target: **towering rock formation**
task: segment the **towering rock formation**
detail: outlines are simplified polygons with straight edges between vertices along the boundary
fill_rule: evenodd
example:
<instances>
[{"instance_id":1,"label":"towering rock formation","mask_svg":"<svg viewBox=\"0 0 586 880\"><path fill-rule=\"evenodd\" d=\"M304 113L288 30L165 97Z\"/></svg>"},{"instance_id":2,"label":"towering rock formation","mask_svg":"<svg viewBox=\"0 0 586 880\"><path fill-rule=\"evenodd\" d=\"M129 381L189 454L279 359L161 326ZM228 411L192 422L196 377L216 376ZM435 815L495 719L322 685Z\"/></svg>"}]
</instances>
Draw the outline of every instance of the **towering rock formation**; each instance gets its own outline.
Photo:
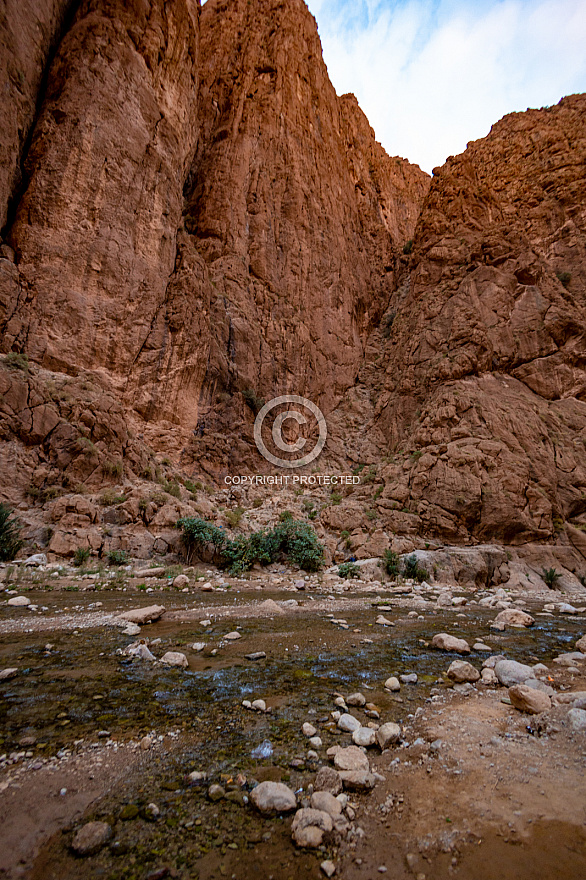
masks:
<instances>
[{"instance_id":1,"label":"towering rock formation","mask_svg":"<svg viewBox=\"0 0 586 880\"><path fill-rule=\"evenodd\" d=\"M9 358L0 365L3 460L17 477L5 480L5 496L18 501L28 484L94 485L123 469L131 480L155 472L152 449L170 454L178 468L218 475L229 469L264 465L252 442L253 411L260 400L291 392L309 397L326 413L330 435L322 461L345 468L368 464L380 483L368 514L355 503L352 517L362 527L451 540L550 540L562 530L579 546L586 512L586 341L584 157L586 96L571 96L552 108L507 116L484 138L428 177L416 166L385 154L352 95L336 96L322 58L316 24L302 0L209 0L201 10L195 1L94 0L30 3L7 3L1 20L3 96L9 114L1 135L0 213L4 241L0 263L0 345ZM339 529L342 513L329 511L323 521Z\"/></svg>"},{"instance_id":2,"label":"towering rock formation","mask_svg":"<svg viewBox=\"0 0 586 880\"><path fill-rule=\"evenodd\" d=\"M379 384L373 423L393 449L412 454L387 467L382 501L391 527L417 529L457 540L470 536L519 541L552 536L566 520L582 516L586 510L586 193L584 189L586 154L586 95L566 97L554 108L509 115L494 126L489 135L436 171L419 220L409 264L386 317L388 340L379 334L378 363L384 365L384 379L372 364L365 372L365 382Z\"/></svg>"}]
</instances>

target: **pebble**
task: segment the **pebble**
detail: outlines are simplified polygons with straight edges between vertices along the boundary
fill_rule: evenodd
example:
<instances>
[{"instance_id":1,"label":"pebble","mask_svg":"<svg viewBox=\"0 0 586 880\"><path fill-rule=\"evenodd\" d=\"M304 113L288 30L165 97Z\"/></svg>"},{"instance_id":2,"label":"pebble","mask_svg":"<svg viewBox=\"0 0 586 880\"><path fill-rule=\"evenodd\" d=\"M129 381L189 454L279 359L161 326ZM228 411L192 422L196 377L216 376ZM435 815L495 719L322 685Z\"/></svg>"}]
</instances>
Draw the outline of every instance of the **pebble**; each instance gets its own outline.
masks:
<instances>
[{"instance_id":1,"label":"pebble","mask_svg":"<svg viewBox=\"0 0 586 880\"><path fill-rule=\"evenodd\" d=\"M469 662L460 660L454 660L450 665L447 671L447 674L450 679L458 683L467 682L475 682L479 680L481 676L480 672L471 664Z\"/></svg>"},{"instance_id":2,"label":"pebble","mask_svg":"<svg viewBox=\"0 0 586 880\"><path fill-rule=\"evenodd\" d=\"M314 787L316 791L325 791L337 796L342 790L342 781L338 772L334 769L328 766L324 766L319 769L314 781Z\"/></svg>"},{"instance_id":3,"label":"pebble","mask_svg":"<svg viewBox=\"0 0 586 880\"><path fill-rule=\"evenodd\" d=\"M494 670L498 681L504 686L509 687L518 684L522 684L527 678L534 678L534 671L531 667L516 661L503 659L495 663Z\"/></svg>"},{"instance_id":4,"label":"pebble","mask_svg":"<svg viewBox=\"0 0 586 880\"><path fill-rule=\"evenodd\" d=\"M346 704L349 706L359 707L363 707L366 703L366 699L362 693L358 692L350 695L346 698Z\"/></svg>"},{"instance_id":5,"label":"pebble","mask_svg":"<svg viewBox=\"0 0 586 880\"><path fill-rule=\"evenodd\" d=\"M376 733L373 729L365 727L360 727L352 733L352 739L355 745L362 747L370 747L374 745L376 741Z\"/></svg>"},{"instance_id":6,"label":"pebble","mask_svg":"<svg viewBox=\"0 0 586 880\"><path fill-rule=\"evenodd\" d=\"M388 690L395 692L400 691L401 687L398 677L392 676L386 680L383 686Z\"/></svg>"},{"instance_id":7,"label":"pebble","mask_svg":"<svg viewBox=\"0 0 586 880\"><path fill-rule=\"evenodd\" d=\"M303 735L309 738L313 737L317 734L317 730L314 726L307 722L302 725L302 731Z\"/></svg>"},{"instance_id":8,"label":"pebble","mask_svg":"<svg viewBox=\"0 0 586 880\"><path fill-rule=\"evenodd\" d=\"M214 802L218 801L224 798L226 793L225 789L221 785L217 784L212 784L208 789L208 798Z\"/></svg>"},{"instance_id":9,"label":"pebble","mask_svg":"<svg viewBox=\"0 0 586 880\"><path fill-rule=\"evenodd\" d=\"M331 816L326 812L309 808L301 808L295 815L291 828L293 841L300 847L315 848L321 846L323 840L324 834L332 832L333 828L333 822Z\"/></svg>"},{"instance_id":10,"label":"pebble","mask_svg":"<svg viewBox=\"0 0 586 880\"><path fill-rule=\"evenodd\" d=\"M331 878L335 874L336 868L334 863L330 860L324 860L320 865L321 871L327 876L325 877Z\"/></svg>"},{"instance_id":11,"label":"pebble","mask_svg":"<svg viewBox=\"0 0 586 880\"><path fill-rule=\"evenodd\" d=\"M309 738L309 743L314 749L321 748L323 744L322 739L318 736L313 736Z\"/></svg>"},{"instance_id":12,"label":"pebble","mask_svg":"<svg viewBox=\"0 0 586 880\"><path fill-rule=\"evenodd\" d=\"M169 651L171 652L166 652L160 660L160 662L166 665L184 668L188 668L188 661L184 653Z\"/></svg>"},{"instance_id":13,"label":"pebble","mask_svg":"<svg viewBox=\"0 0 586 880\"><path fill-rule=\"evenodd\" d=\"M485 653L490 653L492 649L488 646L482 642L476 642L473 646L473 650L479 652Z\"/></svg>"},{"instance_id":14,"label":"pebble","mask_svg":"<svg viewBox=\"0 0 586 880\"><path fill-rule=\"evenodd\" d=\"M388 747L388 746L397 742L400 738L401 730L398 724L393 722L389 722L382 725L376 732L376 738L382 751Z\"/></svg>"},{"instance_id":15,"label":"pebble","mask_svg":"<svg viewBox=\"0 0 586 880\"><path fill-rule=\"evenodd\" d=\"M418 680L418 677L416 673L406 673L408 674L403 674L399 676L401 682L405 684L416 684Z\"/></svg>"},{"instance_id":16,"label":"pebble","mask_svg":"<svg viewBox=\"0 0 586 880\"><path fill-rule=\"evenodd\" d=\"M112 836L112 830L109 824L95 821L85 824L76 834L73 839L71 846L74 853L79 856L89 856L99 851Z\"/></svg>"},{"instance_id":17,"label":"pebble","mask_svg":"<svg viewBox=\"0 0 586 880\"><path fill-rule=\"evenodd\" d=\"M0 671L0 681L8 680L14 677L18 672L18 668L14 667L15 668L6 668Z\"/></svg>"},{"instance_id":18,"label":"pebble","mask_svg":"<svg viewBox=\"0 0 586 880\"><path fill-rule=\"evenodd\" d=\"M362 770L369 771L369 764L368 759L362 749L355 746L339 749L334 756L334 766L339 771L357 771Z\"/></svg>"},{"instance_id":19,"label":"pebble","mask_svg":"<svg viewBox=\"0 0 586 880\"><path fill-rule=\"evenodd\" d=\"M434 648L448 652L453 652L462 654L466 654L470 653L470 646L465 640L452 636L447 633L437 633L433 638L430 645Z\"/></svg>"},{"instance_id":20,"label":"pebble","mask_svg":"<svg viewBox=\"0 0 586 880\"><path fill-rule=\"evenodd\" d=\"M362 726L359 720L353 716L347 713L346 713L341 715L341 716L337 723L338 728L343 731L352 733L356 730Z\"/></svg>"},{"instance_id":21,"label":"pebble","mask_svg":"<svg viewBox=\"0 0 586 880\"><path fill-rule=\"evenodd\" d=\"M528 714L539 714L551 708L551 701L548 695L540 691L522 684L518 684L509 688L508 695L512 705L517 709Z\"/></svg>"},{"instance_id":22,"label":"pebble","mask_svg":"<svg viewBox=\"0 0 586 880\"><path fill-rule=\"evenodd\" d=\"M254 652L250 654L245 655L245 658L249 660L254 661L262 659L265 659L267 655L264 651L257 651L259 652Z\"/></svg>"},{"instance_id":23,"label":"pebble","mask_svg":"<svg viewBox=\"0 0 586 880\"><path fill-rule=\"evenodd\" d=\"M203 651L206 646L206 643L202 642L196 642L191 645L191 649L197 652L199 652Z\"/></svg>"},{"instance_id":24,"label":"pebble","mask_svg":"<svg viewBox=\"0 0 586 880\"><path fill-rule=\"evenodd\" d=\"M572 708L567 715L573 730L578 731L586 731L586 710L579 708Z\"/></svg>"},{"instance_id":25,"label":"pebble","mask_svg":"<svg viewBox=\"0 0 586 880\"><path fill-rule=\"evenodd\" d=\"M241 638L241 634L237 631L233 631L228 633L223 637L226 640L233 641L237 640Z\"/></svg>"},{"instance_id":26,"label":"pebble","mask_svg":"<svg viewBox=\"0 0 586 880\"><path fill-rule=\"evenodd\" d=\"M266 702L262 699L257 699L251 702L251 707L254 711L266 712L267 710Z\"/></svg>"},{"instance_id":27,"label":"pebble","mask_svg":"<svg viewBox=\"0 0 586 880\"><path fill-rule=\"evenodd\" d=\"M384 616L383 615L379 615L376 620L375 623L379 625L388 626L394 626L395 624Z\"/></svg>"},{"instance_id":28,"label":"pebble","mask_svg":"<svg viewBox=\"0 0 586 880\"><path fill-rule=\"evenodd\" d=\"M261 782L261 783L252 790L250 797L253 804L262 815L267 816L285 812L289 812L296 809L297 804L294 792L284 784L270 781Z\"/></svg>"}]
</instances>

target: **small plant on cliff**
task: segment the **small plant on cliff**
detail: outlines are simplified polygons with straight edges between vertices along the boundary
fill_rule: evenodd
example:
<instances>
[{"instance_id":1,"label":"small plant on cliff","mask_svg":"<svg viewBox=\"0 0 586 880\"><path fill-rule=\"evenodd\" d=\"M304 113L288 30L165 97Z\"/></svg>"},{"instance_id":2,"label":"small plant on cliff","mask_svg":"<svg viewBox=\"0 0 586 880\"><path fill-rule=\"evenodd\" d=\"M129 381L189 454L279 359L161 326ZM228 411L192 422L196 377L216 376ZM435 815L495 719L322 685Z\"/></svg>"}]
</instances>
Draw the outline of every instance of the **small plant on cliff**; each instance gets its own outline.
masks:
<instances>
[{"instance_id":1,"label":"small plant on cliff","mask_svg":"<svg viewBox=\"0 0 586 880\"><path fill-rule=\"evenodd\" d=\"M563 272L557 272L557 278L566 289L571 280L571 273L565 271Z\"/></svg>"},{"instance_id":2,"label":"small plant on cliff","mask_svg":"<svg viewBox=\"0 0 586 880\"><path fill-rule=\"evenodd\" d=\"M285 510L286 511L282 511L279 515L279 521L281 522L285 522L293 520L293 514L291 511Z\"/></svg>"},{"instance_id":3,"label":"small plant on cliff","mask_svg":"<svg viewBox=\"0 0 586 880\"><path fill-rule=\"evenodd\" d=\"M227 510L224 515L227 522L229 526L233 528L239 525L241 521L243 515L245 511L243 507L237 507L232 510Z\"/></svg>"},{"instance_id":4,"label":"small plant on cliff","mask_svg":"<svg viewBox=\"0 0 586 880\"><path fill-rule=\"evenodd\" d=\"M403 254L408 255L412 253L413 245L413 240L411 239L404 244L402 251L403 249Z\"/></svg>"},{"instance_id":5,"label":"small plant on cliff","mask_svg":"<svg viewBox=\"0 0 586 880\"><path fill-rule=\"evenodd\" d=\"M241 392L246 403L256 416L265 404L264 399L258 395L256 393L253 389L249 388Z\"/></svg>"},{"instance_id":6,"label":"small plant on cliff","mask_svg":"<svg viewBox=\"0 0 586 880\"><path fill-rule=\"evenodd\" d=\"M338 576L344 579L360 578L360 567L353 562L346 562L339 565L338 570Z\"/></svg>"},{"instance_id":7,"label":"small plant on cliff","mask_svg":"<svg viewBox=\"0 0 586 880\"><path fill-rule=\"evenodd\" d=\"M387 548L384 553L382 562L382 566L388 575L395 578L400 574L400 559L397 553Z\"/></svg>"},{"instance_id":8,"label":"small plant on cliff","mask_svg":"<svg viewBox=\"0 0 586 880\"><path fill-rule=\"evenodd\" d=\"M122 477L123 473L123 463L119 459L118 461L104 460L101 465L104 475L118 478Z\"/></svg>"},{"instance_id":9,"label":"small plant on cliff","mask_svg":"<svg viewBox=\"0 0 586 880\"><path fill-rule=\"evenodd\" d=\"M128 554L123 550L112 550L108 552L108 561L110 565L118 566L126 564L128 561Z\"/></svg>"},{"instance_id":10,"label":"small plant on cliff","mask_svg":"<svg viewBox=\"0 0 586 880\"><path fill-rule=\"evenodd\" d=\"M15 352L9 352L4 359L5 366L15 369L19 369L28 374L29 366L28 356L24 354Z\"/></svg>"},{"instance_id":11,"label":"small plant on cliff","mask_svg":"<svg viewBox=\"0 0 586 880\"><path fill-rule=\"evenodd\" d=\"M331 501L332 505L338 505L340 504L342 500L342 496L339 492L333 491L332 490L331 497Z\"/></svg>"},{"instance_id":12,"label":"small plant on cliff","mask_svg":"<svg viewBox=\"0 0 586 880\"><path fill-rule=\"evenodd\" d=\"M548 569L542 568L542 577L544 581L549 589L559 589L559 585L558 582L561 577L561 573L556 571L554 567Z\"/></svg>"},{"instance_id":13,"label":"small plant on cliff","mask_svg":"<svg viewBox=\"0 0 586 880\"><path fill-rule=\"evenodd\" d=\"M21 527L19 521L10 515L13 513L7 505L0 503L0 562L9 562L17 556L23 544L20 538L20 531Z\"/></svg>"},{"instance_id":14,"label":"small plant on cliff","mask_svg":"<svg viewBox=\"0 0 586 880\"><path fill-rule=\"evenodd\" d=\"M74 566L79 567L84 567L90 555L90 552L88 548L84 547L78 547L75 551L73 560Z\"/></svg>"},{"instance_id":15,"label":"small plant on cliff","mask_svg":"<svg viewBox=\"0 0 586 880\"><path fill-rule=\"evenodd\" d=\"M419 565L418 560L415 554L412 554L404 559L404 577L415 580L419 583L423 582L427 576L427 571L423 567Z\"/></svg>"}]
</instances>

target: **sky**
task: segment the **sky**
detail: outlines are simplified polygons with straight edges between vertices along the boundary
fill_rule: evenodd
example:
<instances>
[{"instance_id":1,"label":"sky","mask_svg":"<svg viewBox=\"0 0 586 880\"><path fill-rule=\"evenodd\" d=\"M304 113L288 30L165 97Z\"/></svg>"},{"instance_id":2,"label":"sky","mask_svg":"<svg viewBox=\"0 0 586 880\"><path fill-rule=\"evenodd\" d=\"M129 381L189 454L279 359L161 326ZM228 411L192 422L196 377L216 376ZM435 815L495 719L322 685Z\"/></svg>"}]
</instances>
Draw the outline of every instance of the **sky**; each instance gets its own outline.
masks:
<instances>
[{"instance_id":1,"label":"sky","mask_svg":"<svg viewBox=\"0 0 586 880\"><path fill-rule=\"evenodd\" d=\"M556 104L564 95L586 91L586 0L306 0L316 19L328 71L337 93L354 92L377 137L389 154L402 156L420 165L427 172L465 149L467 142L488 135L491 125L507 113Z\"/></svg>"}]
</instances>

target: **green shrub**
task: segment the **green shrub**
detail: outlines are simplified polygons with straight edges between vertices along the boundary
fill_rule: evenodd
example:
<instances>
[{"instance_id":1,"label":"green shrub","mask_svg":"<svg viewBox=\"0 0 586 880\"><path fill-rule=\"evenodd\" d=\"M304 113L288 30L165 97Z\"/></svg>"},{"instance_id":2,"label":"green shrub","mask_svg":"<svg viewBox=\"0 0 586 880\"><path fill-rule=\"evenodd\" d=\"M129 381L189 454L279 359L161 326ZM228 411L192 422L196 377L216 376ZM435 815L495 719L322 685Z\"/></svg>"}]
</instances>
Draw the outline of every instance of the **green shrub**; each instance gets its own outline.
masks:
<instances>
[{"instance_id":1,"label":"green shrub","mask_svg":"<svg viewBox=\"0 0 586 880\"><path fill-rule=\"evenodd\" d=\"M15 558L24 544L20 537L21 524L16 518L11 516L12 510L6 505L0 502L0 562L8 562Z\"/></svg>"},{"instance_id":2,"label":"green shrub","mask_svg":"<svg viewBox=\"0 0 586 880\"><path fill-rule=\"evenodd\" d=\"M73 562L76 567L83 567L89 558L90 554L90 549L83 547L77 547L74 554Z\"/></svg>"},{"instance_id":3,"label":"green shrub","mask_svg":"<svg viewBox=\"0 0 586 880\"><path fill-rule=\"evenodd\" d=\"M162 489L170 495L176 498L180 498L181 494L179 484L175 481L170 481L162 480L161 483Z\"/></svg>"},{"instance_id":4,"label":"green shrub","mask_svg":"<svg viewBox=\"0 0 586 880\"><path fill-rule=\"evenodd\" d=\"M404 255L408 255L412 253L413 245L413 240L409 239L404 245L402 250Z\"/></svg>"},{"instance_id":5,"label":"green shrub","mask_svg":"<svg viewBox=\"0 0 586 880\"><path fill-rule=\"evenodd\" d=\"M182 532L181 540L186 550L187 560L189 564L196 552L201 553L203 549L209 545L213 545L216 552L219 552L226 542L226 537L222 529L209 522L198 517L186 517L178 520L177 526Z\"/></svg>"},{"instance_id":6,"label":"green shrub","mask_svg":"<svg viewBox=\"0 0 586 880\"><path fill-rule=\"evenodd\" d=\"M187 479L183 481L185 488L193 495L197 495L198 488L201 488L201 483L193 483L191 480Z\"/></svg>"},{"instance_id":7,"label":"green shrub","mask_svg":"<svg viewBox=\"0 0 586 880\"><path fill-rule=\"evenodd\" d=\"M308 519L312 520L312 521L316 519L318 515L318 511L315 507L308 511Z\"/></svg>"},{"instance_id":8,"label":"green shrub","mask_svg":"<svg viewBox=\"0 0 586 880\"><path fill-rule=\"evenodd\" d=\"M105 506L114 506L122 503L126 501L126 495L116 493L114 490L105 490L102 494L99 499L99 503Z\"/></svg>"},{"instance_id":9,"label":"green shrub","mask_svg":"<svg viewBox=\"0 0 586 880\"><path fill-rule=\"evenodd\" d=\"M123 464L121 460L116 461L106 460L101 465L103 473L107 476L117 477L118 478L122 477L123 473Z\"/></svg>"},{"instance_id":10,"label":"green shrub","mask_svg":"<svg viewBox=\"0 0 586 880\"><path fill-rule=\"evenodd\" d=\"M262 507L263 503L262 499L258 498L255 498L253 502L253 508L256 509Z\"/></svg>"},{"instance_id":11,"label":"green shrub","mask_svg":"<svg viewBox=\"0 0 586 880\"><path fill-rule=\"evenodd\" d=\"M559 589L559 585L558 582L561 577L561 573L556 571L554 567L548 569L542 568L542 577L544 581L549 589Z\"/></svg>"},{"instance_id":12,"label":"green shrub","mask_svg":"<svg viewBox=\"0 0 586 880\"><path fill-rule=\"evenodd\" d=\"M378 514L376 510L372 508L368 508L366 509L365 510L365 514L368 520L375 520L378 516Z\"/></svg>"},{"instance_id":13,"label":"green shrub","mask_svg":"<svg viewBox=\"0 0 586 880\"><path fill-rule=\"evenodd\" d=\"M243 507L238 507L233 510L227 510L224 515L228 523L231 527L235 527L239 525L241 521L243 515L245 511Z\"/></svg>"},{"instance_id":14,"label":"green shrub","mask_svg":"<svg viewBox=\"0 0 586 880\"><path fill-rule=\"evenodd\" d=\"M187 552L188 562L193 556L211 543L221 558L221 564L233 574L248 570L256 563L267 565L281 556L297 564L306 571L317 571L324 563L324 548L319 542L312 528L306 523L291 519L279 523L271 530L262 530L228 540L223 531L214 525L196 517L179 519L177 525L182 531L182 540Z\"/></svg>"},{"instance_id":15,"label":"green shrub","mask_svg":"<svg viewBox=\"0 0 586 880\"><path fill-rule=\"evenodd\" d=\"M5 356L4 361L5 365L11 368L18 369L28 373L29 365L28 356L25 354L14 352L10 352Z\"/></svg>"},{"instance_id":16,"label":"green shrub","mask_svg":"<svg viewBox=\"0 0 586 880\"><path fill-rule=\"evenodd\" d=\"M360 481L364 484L366 484L374 482L376 478L377 470L376 465L371 465L366 472Z\"/></svg>"},{"instance_id":17,"label":"green shrub","mask_svg":"<svg viewBox=\"0 0 586 880\"><path fill-rule=\"evenodd\" d=\"M107 555L108 561L110 565L118 566L128 563L128 555L126 551L122 550L110 550Z\"/></svg>"},{"instance_id":18,"label":"green shrub","mask_svg":"<svg viewBox=\"0 0 586 880\"><path fill-rule=\"evenodd\" d=\"M400 573L400 558L397 553L389 549L384 551L382 565L387 574L395 579Z\"/></svg>"},{"instance_id":19,"label":"green shrub","mask_svg":"<svg viewBox=\"0 0 586 880\"><path fill-rule=\"evenodd\" d=\"M383 492L383 486L379 486L376 490L373 497L375 501L379 499L381 496Z\"/></svg>"},{"instance_id":20,"label":"green shrub","mask_svg":"<svg viewBox=\"0 0 586 880\"><path fill-rule=\"evenodd\" d=\"M427 571L419 565L416 555L412 554L404 559L404 573L405 577L415 580L420 583L426 579L427 575Z\"/></svg>"},{"instance_id":21,"label":"green shrub","mask_svg":"<svg viewBox=\"0 0 586 880\"><path fill-rule=\"evenodd\" d=\"M331 501L332 505L338 505L341 503L342 499L342 495L336 491L332 491L331 496Z\"/></svg>"},{"instance_id":22,"label":"green shrub","mask_svg":"<svg viewBox=\"0 0 586 880\"><path fill-rule=\"evenodd\" d=\"M338 576L345 579L358 578L360 577L360 567L356 563L352 562L346 562L339 565L338 570Z\"/></svg>"},{"instance_id":23,"label":"green shrub","mask_svg":"<svg viewBox=\"0 0 586 880\"><path fill-rule=\"evenodd\" d=\"M293 520L293 514L291 511L285 510L287 511L282 511L279 515L279 521L281 522L285 522Z\"/></svg>"}]
</instances>

